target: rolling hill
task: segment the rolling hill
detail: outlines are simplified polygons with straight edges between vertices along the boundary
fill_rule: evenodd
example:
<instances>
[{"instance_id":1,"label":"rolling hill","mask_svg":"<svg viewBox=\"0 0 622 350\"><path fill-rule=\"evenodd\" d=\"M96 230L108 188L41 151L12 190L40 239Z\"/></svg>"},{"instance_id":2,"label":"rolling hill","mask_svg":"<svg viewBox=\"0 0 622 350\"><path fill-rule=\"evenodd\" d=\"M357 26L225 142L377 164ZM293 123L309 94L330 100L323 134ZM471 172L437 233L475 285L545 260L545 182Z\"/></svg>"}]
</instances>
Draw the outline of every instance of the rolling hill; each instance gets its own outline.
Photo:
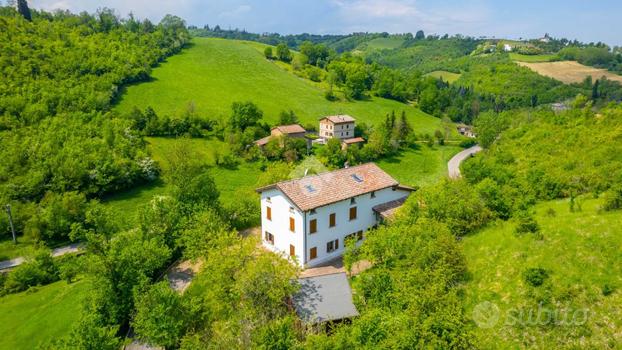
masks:
<instances>
[{"instance_id":1,"label":"rolling hill","mask_svg":"<svg viewBox=\"0 0 622 350\"><path fill-rule=\"evenodd\" d=\"M415 108L395 101L373 97L364 101L344 101L330 102L324 98L324 91L313 82L300 78L273 62L265 59L262 52L265 45L253 42L207 38L195 38L192 45L181 53L170 58L152 73L153 78L150 82L129 86L122 95L116 110L127 111L135 107L143 109L150 105L159 114L175 115L185 111L192 102L198 114L211 119L228 116L232 102L249 100L254 102L264 111L264 119L271 123L276 123L279 112L291 109L298 115L302 124L316 124L320 116L335 114L350 114L360 122L375 124L382 120L386 114L394 110L398 112L405 110L416 132L432 133L440 127L440 120L426 114Z\"/></svg>"}]
</instances>

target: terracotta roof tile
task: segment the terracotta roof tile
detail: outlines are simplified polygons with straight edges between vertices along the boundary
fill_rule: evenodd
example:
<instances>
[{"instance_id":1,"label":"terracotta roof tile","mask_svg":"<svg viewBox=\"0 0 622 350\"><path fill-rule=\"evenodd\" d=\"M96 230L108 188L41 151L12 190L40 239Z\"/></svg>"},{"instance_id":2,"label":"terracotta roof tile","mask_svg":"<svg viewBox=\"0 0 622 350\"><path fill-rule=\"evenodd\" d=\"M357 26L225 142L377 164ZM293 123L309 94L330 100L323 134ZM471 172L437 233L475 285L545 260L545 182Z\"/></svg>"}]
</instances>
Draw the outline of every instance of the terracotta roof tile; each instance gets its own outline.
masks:
<instances>
[{"instance_id":1,"label":"terracotta roof tile","mask_svg":"<svg viewBox=\"0 0 622 350\"><path fill-rule=\"evenodd\" d=\"M354 122L355 122L355 118L352 117L348 115L335 115L331 116L326 116L320 119L321 120L327 119L335 124Z\"/></svg>"},{"instance_id":2,"label":"terracotta roof tile","mask_svg":"<svg viewBox=\"0 0 622 350\"><path fill-rule=\"evenodd\" d=\"M373 163L368 163L360 165L315 175L308 176L298 179L281 182L257 189L257 192L262 192L266 190L275 188L283 192L301 211L306 211L353 197L359 195L382 189L400 185L397 181Z\"/></svg>"},{"instance_id":3,"label":"terracotta roof tile","mask_svg":"<svg viewBox=\"0 0 622 350\"><path fill-rule=\"evenodd\" d=\"M403 205L407 198L408 197L404 197L399 199L380 204L373 207L372 210L376 212L385 218L389 218L389 217L393 216L397 209Z\"/></svg>"},{"instance_id":4,"label":"terracotta roof tile","mask_svg":"<svg viewBox=\"0 0 622 350\"><path fill-rule=\"evenodd\" d=\"M343 143L350 144L365 142L365 141L366 140L361 137L353 137L355 138L343 139L342 141Z\"/></svg>"},{"instance_id":5,"label":"terracotta roof tile","mask_svg":"<svg viewBox=\"0 0 622 350\"><path fill-rule=\"evenodd\" d=\"M305 133L306 131L301 125L297 124L294 124L290 125L282 125L274 127L273 129L277 129L280 131L285 134L300 133Z\"/></svg>"}]
</instances>

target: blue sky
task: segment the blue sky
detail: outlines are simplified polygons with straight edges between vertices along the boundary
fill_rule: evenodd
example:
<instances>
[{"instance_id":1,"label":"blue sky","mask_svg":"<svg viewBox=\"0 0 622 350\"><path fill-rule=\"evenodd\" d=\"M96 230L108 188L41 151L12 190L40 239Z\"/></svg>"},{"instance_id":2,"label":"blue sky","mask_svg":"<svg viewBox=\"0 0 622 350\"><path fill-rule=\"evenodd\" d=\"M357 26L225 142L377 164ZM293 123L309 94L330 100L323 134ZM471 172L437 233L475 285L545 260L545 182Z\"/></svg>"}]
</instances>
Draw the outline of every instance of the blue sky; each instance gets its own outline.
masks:
<instances>
[{"instance_id":1,"label":"blue sky","mask_svg":"<svg viewBox=\"0 0 622 350\"><path fill-rule=\"evenodd\" d=\"M427 33L479 35L513 38L523 37L528 38L539 37L548 31L552 36L587 41L602 41L612 45L622 45L622 0L591 1L587 0L462 0L298 0L281 1L273 0L179 0L175 1L153 0L29 0L31 7L49 10L60 8L77 12L85 10L91 12L102 6L116 9L119 14L124 16L131 12L139 18L148 18L156 22L168 13L180 16L190 24L201 26L205 24L244 29L255 32L342 34L358 31L378 32L385 31L394 33L413 32L422 29Z\"/></svg>"}]
</instances>

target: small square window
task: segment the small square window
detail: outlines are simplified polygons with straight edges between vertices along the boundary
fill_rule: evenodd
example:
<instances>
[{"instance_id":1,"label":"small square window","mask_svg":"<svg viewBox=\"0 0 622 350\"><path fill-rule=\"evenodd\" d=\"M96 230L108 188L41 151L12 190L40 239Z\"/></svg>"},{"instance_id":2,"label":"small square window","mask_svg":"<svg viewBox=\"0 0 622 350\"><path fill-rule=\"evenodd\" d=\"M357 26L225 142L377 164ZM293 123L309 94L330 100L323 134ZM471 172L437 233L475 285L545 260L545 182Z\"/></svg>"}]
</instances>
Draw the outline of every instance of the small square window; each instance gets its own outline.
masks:
<instances>
[{"instance_id":1,"label":"small square window","mask_svg":"<svg viewBox=\"0 0 622 350\"><path fill-rule=\"evenodd\" d=\"M356 200L354 197L352 199L351 197L350 204L356 204Z\"/></svg>"},{"instance_id":2,"label":"small square window","mask_svg":"<svg viewBox=\"0 0 622 350\"><path fill-rule=\"evenodd\" d=\"M291 207L291 205L289 209L290 213L293 213L294 211L294 207Z\"/></svg>"},{"instance_id":3,"label":"small square window","mask_svg":"<svg viewBox=\"0 0 622 350\"><path fill-rule=\"evenodd\" d=\"M371 198L376 198L376 196L375 191L372 191L371 194Z\"/></svg>"},{"instance_id":4,"label":"small square window","mask_svg":"<svg viewBox=\"0 0 622 350\"><path fill-rule=\"evenodd\" d=\"M315 209L311 209L310 214L311 215L315 215L316 213Z\"/></svg>"},{"instance_id":5,"label":"small square window","mask_svg":"<svg viewBox=\"0 0 622 350\"><path fill-rule=\"evenodd\" d=\"M271 203L271 197L266 197L266 202Z\"/></svg>"}]
</instances>

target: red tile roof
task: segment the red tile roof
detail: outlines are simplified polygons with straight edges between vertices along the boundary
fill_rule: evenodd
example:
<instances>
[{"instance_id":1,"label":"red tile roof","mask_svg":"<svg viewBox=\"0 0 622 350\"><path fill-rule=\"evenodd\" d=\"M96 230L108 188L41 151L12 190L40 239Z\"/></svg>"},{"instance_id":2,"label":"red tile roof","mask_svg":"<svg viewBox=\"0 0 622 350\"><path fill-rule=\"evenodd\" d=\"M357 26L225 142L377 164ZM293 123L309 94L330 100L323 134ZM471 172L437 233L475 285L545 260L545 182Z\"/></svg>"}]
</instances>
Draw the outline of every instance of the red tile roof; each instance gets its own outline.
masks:
<instances>
[{"instance_id":1,"label":"red tile roof","mask_svg":"<svg viewBox=\"0 0 622 350\"><path fill-rule=\"evenodd\" d=\"M365 142L365 141L366 140L361 137L353 137L355 138L343 139L342 141L343 143L350 144Z\"/></svg>"},{"instance_id":2,"label":"red tile roof","mask_svg":"<svg viewBox=\"0 0 622 350\"><path fill-rule=\"evenodd\" d=\"M265 137L255 141L255 145L256 144L259 146L263 146L267 144L270 140L272 136L267 136Z\"/></svg>"},{"instance_id":3,"label":"red tile roof","mask_svg":"<svg viewBox=\"0 0 622 350\"><path fill-rule=\"evenodd\" d=\"M378 213L384 218L388 218L392 217L395 213L397 209L403 205L407 198L408 197L404 197L399 199L380 204L373 207L372 210Z\"/></svg>"},{"instance_id":4,"label":"red tile roof","mask_svg":"<svg viewBox=\"0 0 622 350\"><path fill-rule=\"evenodd\" d=\"M333 123L336 124L346 123L355 122L355 118L352 117L348 115L335 115L333 116L327 116L320 119L320 121L323 120L327 119Z\"/></svg>"},{"instance_id":5,"label":"red tile roof","mask_svg":"<svg viewBox=\"0 0 622 350\"><path fill-rule=\"evenodd\" d=\"M256 191L260 193L270 189L277 189L284 193L301 211L306 211L343 200L356 196L394 186L399 186L399 183L375 164L373 163L369 163L315 175L308 176L298 179L281 182L257 189ZM405 186L399 188L408 189Z\"/></svg>"},{"instance_id":6,"label":"red tile roof","mask_svg":"<svg viewBox=\"0 0 622 350\"><path fill-rule=\"evenodd\" d=\"M277 129L284 134L303 133L307 132L306 131L301 125L297 124L294 124L290 125L283 125L277 126L271 129Z\"/></svg>"}]
</instances>

